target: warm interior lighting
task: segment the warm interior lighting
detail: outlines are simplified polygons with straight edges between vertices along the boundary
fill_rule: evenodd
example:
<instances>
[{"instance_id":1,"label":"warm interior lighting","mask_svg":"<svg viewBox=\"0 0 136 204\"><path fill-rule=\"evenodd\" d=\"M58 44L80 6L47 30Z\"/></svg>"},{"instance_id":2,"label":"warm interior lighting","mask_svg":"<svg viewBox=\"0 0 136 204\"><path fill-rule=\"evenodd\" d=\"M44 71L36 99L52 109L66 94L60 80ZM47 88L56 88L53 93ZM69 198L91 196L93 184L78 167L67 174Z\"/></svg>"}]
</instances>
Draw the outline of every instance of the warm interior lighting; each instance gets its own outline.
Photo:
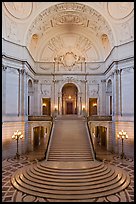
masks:
<instances>
[{"instance_id":1,"label":"warm interior lighting","mask_svg":"<svg viewBox=\"0 0 136 204\"><path fill-rule=\"evenodd\" d=\"M46 103L42 103L44 104L42 105L46 107L48 105Z\"/></svg>"},{"instance_id":2,"label":"warm interior lighting","mask_svg":"<svg viewBox=\"0 0 136 204\"><path fill-rule=\"evenodd\" d=\"M16 133L15 131L12 137L12 139L16 140L17 142L17 150L15 158L19 159L20 156L18 150L18 143L19 139L22 139L23 138L23 134L19 131L17 129Z\"/></svg>"},{"instance_id":3,"label":"warm interior lighting","mask_svg":"<svg viewBox=\"0 0 136 204\"><path fill-rule=\"evenodd\" d=\"M97 103L93 103L93 106L97 106Z\"/></svg>"},{"instance_id":4,"label":"warm interior lighting","mask_svg":"<svg viewBox=\"0 0 136 204\"><path fill-rule=\"evenodd\" d=\"M117 136L118 139L128 139L128 137L127 132L126 132L122 130L123 131L119 131L119 134Z\"/></svg>"},{"instance_id":5,"label":"warm interior lighting","mask_svg":"<svg viewBox=\"0 0 136 204\"><path fill-rule=\"evenodd\" d=\"M82 110L85 110L85 106L82 106Z\"/></svg>"},{"instance_id":6,"label":"warm interior lighting","mask_svg":"<svg viewBox=\"0 0 136 204\"><path fill-rule=\"evenodd\" d=\"M57 106L54 106L55 110L57 110Z\"/></svg>"},{"instance_id":7,"label":"warm interior lighting","mask_svg":"<svg viewBox=\"0 0 136 204\"><path fill-rule=\"evenodd\" d=\"M124 153L124 146L123 145L124 139L128 139L128 136L126 132L124 130L123 132L123 128L121 132L120 130L118 134L117 133L117 138L120 139L121 139L122 143L122 152L120 156L121 156L121 159L126 158L125 154Z\"/></svg>"},{"instance_id":8,"label":"warm interior lighting","mask_svg":"<svg viewBox=\"0 0 136 204\"><path fill-rule=\"evenodd\" d=\"M67 97L70 99L71 99L71 96Z\"/></svg>"}]
</instances>

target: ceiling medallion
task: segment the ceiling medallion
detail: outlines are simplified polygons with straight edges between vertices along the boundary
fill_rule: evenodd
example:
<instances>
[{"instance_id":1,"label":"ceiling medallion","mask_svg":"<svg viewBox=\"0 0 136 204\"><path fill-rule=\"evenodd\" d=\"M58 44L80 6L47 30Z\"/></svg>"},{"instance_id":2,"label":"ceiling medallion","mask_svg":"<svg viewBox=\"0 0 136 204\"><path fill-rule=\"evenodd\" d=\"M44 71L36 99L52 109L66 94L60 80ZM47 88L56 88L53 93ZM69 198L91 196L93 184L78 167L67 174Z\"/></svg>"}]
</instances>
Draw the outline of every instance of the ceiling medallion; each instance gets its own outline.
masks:
<instances>
[{"instance_id":1,"label":"ceiling medallion","mask_svg":"<svg viewBox=\"0 0 136 204\"><path fill-rule=\"evenodd\" d=\"M132 2L108 2L108 10L110 15L115 19L122 19L126 17L132 12L134 7L134 3Z\"/></svg>"},{"instance_id":2,"label":"ceiling medallion","mask_svg":"<svg viewBox=\"0 0 136 204\"><path fill-rule=\"evenodd\" d=\"M4 4L8 12L13 16L18 19L24 19L30 16L31 12L32 12L32 8L33 4L32 2L4 2Z\"/></svg>"}]
</instances>

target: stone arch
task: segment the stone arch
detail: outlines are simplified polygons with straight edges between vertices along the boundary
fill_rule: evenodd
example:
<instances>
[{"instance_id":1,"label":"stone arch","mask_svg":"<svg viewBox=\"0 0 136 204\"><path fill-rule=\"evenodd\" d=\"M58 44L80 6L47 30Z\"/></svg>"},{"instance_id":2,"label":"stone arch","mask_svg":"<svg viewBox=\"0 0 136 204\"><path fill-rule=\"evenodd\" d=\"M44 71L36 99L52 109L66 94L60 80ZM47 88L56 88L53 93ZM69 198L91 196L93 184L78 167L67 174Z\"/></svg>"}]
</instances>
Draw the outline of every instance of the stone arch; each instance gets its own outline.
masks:
<instances>
[{"instance_id":1,"label":"stone arch","mask_svg":"<svg viewBox=\"0 0 136 204\"><path fill-rule=\"evenodd\" d=\"M109 122L103 121L96 121L92 122L92 120L89 124L89 126L91 133L94 146L98 144L95 143L100 142L102 141L98 141L101 139L99 137L99 140L96 140L95 136L96 137L95 133L96 135L96 128L98 127L102 127L106 129L106 133L105 138L106 142L105 140L106 143L104 148L108 150L109 148L109 144L110 140L109 136L110 138L109 129L110 131Z\"/></svg>"},{"instance_id":2,"label":"stone arch","mask_svg":"<svg viewBox=\"0 0 136 204\"><path fill-rule=\"evenodd\" d=\"M77 106L78 93L78 89L76 85L75 84L68 82L70 83L66 83L63 87L61 92L62 98L62 114L77 114L78 104Z\"/></svg>"},{"instance_id":3,"label":"stone arch","mask_svg":"<svg viewBox=\"0 0 136 204\"><path fill-rule=\"evenodd\" d=\"M110 78L107 83L107 91L108 93L112 93L112 80Z\"/></svg>"},{"instance_id":4,"label":"stone arch","mask_svg":"<svg viewBox=\"0 0 136 204\"><path fill-rule=\"evenodd\" d=\"M112 47L115 45L115 33L114 29L106 17L99 11L98 12L96 8L93 8L93 5L87 5L79 3L74 3L68 2L70 3L57 3L56 5L52 5L47 8L47 7L40 12L31 23L27 31L26 31L24 40L27 47L29 48L29 45L31 41L32 36L36 37L35 36L35 34L39 33L39 36L43 36L47 25L47 28L54 29L54 26L51 26L47 21L46 25L47 24L46 26L42 26L42 22L46 22L45 19L49 15L53 16L57 14L58 15L63 12L65 13L70 10L72 12L77 12L76 16L77 15L79 19L79 22L72 21L74 26L78 24L79 25L86 25L82 28L88 33L89 29L91 29L91 35L92 36L88 35L88 39L92 39L94 36L95 45L94 45L96 48L102 44L100 40L101 33L104 31L108 36L108 38ZM86 15L86 11L89 18L87 20L91 18L95 22L99 22L100 26L95 26L96 29L92 29L93 26L88 28L87 24L84 22L84 18L87 18ZM33 53L35 57L35 53L39 53L39 42L42 46L43 45L44 37L40 38L35 51L36 52ZM55 21L56 25L60 25L61 25L60 31L62 27L66 22L60 21L60 19L55 18ZM52 31L47 37L46 35L46 40L48 43L52 32L53 34L52 38L57 32ZM82 14L78 16L79 11ZM98 50L100 56L101 56L101 52ZM64 28L64 32L66 32L65 27L65 25ZM93 14L95 15L91 15L91 13ZM57 30L57 26L55 28ZM99 29L96 28L99 27ZM40 30L39 28L40 25ZM77 28L79 27L78 25Z\"/></svg>"},{"instance_id":5,"label":"stone arch","mask_svg":"<svg viewBox=\"0 0 136 204\"><path fill-rule=\"evenodd\" d=\"M74 84L77 88L79 93L81 93L81 89L78 84L78 83L75 82L71 80L72 81L66 81L62 83L59 89L60 94L61 93L63 88L66 84L70 83Z\"/></svg>"},{"instance_id":6,"label":"stone arch","mask_svg":"<svg viewBox=\"0 0 136 204\"><path fill-rule=\"evenodd\" d=\"M44 133L44 138L46 143L47 141L50 133L51 127L51 122L47 121L34 121L30 123L30 128L31 126L30 130L31 140L31 150L33 151L34 150L33 145L34 147L34 134L33 130L35 127L39 127L39 126L43 127ZM48 138L45 138L46 137Z\"/></svg>"}]
</instances>

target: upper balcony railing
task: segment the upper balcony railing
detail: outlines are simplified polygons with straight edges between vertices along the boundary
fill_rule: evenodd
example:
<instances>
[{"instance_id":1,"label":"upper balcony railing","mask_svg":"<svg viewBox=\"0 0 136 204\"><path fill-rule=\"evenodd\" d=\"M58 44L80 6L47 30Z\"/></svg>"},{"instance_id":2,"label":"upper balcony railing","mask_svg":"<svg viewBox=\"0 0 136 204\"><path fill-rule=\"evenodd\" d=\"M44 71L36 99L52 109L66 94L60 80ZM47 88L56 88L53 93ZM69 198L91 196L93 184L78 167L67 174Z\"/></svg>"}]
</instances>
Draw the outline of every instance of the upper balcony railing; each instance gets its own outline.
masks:
<instances>
[{"instance_id":1,"label":"upper balcony railing","mask_svg":"<svg viewBox=\"0 0 136 204\"><path fill-rule=\"evenodd\" d=\"M89 121L112 121L112 116L101 116L95 115L97 116L88 116L87 119Z\"/></svg>"},{"instance_id":2,"label":"upper balcony railing","mask_svg":"<svg viewBox=\"0 0 136 204\"><path fill-rule=\"evenodd\" d=\"M43 115L45 116L28 116L28 121L51 121L54 119L50 116Z\"/></svg>"}]
</instances>

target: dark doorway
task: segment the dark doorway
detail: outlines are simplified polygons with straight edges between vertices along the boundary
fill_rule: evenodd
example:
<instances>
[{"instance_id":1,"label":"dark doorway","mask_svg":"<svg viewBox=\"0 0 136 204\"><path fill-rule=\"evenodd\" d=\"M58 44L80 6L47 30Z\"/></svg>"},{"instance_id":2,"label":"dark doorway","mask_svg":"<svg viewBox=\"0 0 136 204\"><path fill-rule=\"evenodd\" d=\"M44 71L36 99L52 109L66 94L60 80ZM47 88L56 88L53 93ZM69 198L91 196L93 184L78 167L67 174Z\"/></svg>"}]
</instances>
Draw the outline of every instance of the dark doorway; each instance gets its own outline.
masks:
<instances>
[{"instance_id":1,"label":"dark doorway","mask_svg":"<svg viewBox=\"0 0 136 204\"><path fill-rule=\"evenodd\" d=\"M41 144L44 138L44 128L42 126L38 126L38 127L33 128L33 132L34 136L33 147L35 151Z\"/></svg>"},{"instance_id":2,"label":"dark doorway","mask_svg":"<svg viewBox=\"0 0 136 204\"><path fill-rule=\"evenodd\" d=\"M51 102L50 103L51 99L49 98L43 98L42 101L42 114L45 115L50 115L51 113L50 109L51 111L51 104L50 106Z\"/></svg>"},{"instance_id":3,"label":"dark doorway","mask_svg":"<svg viewBox=\"0 0 136 204\"><path fill-rule=\"evenodd\" d=\"M67 102L67 114L73 114L73 103L71 102Z\"/></svg>"},{"instance_id":4,"label":"dark doorway","mask_svg":"<svg viewBox=\"0 0 136 204\"><path fill-rule=\"evenodd\" d=\"M97 98L89 98L89 116L96 115L97 115Z\"/></svg>"},{"instance_id":5,"label":"dark doorway","mask_svg":"<svg viewBox=\"0 0 136 204\"><path fill-rule=\"evenodd\" d=\"M95 137L97 144L98 145L103 148L106 149L107 147L107 128L103 126L97 126L95 129Z\"/></svg>"},{"instance_id":6,"label":"dark doorway","mask_svg":"<svg viewBox=\"0 0 136 204\"><path fill-rule=\"evenodd\" d=\"M78 110L77 103L77 98L78 90L75 84L71 83L67 83L67 85L66 83L62 89L62 114L77 114Z\"/></svg>"}]
</instances>

